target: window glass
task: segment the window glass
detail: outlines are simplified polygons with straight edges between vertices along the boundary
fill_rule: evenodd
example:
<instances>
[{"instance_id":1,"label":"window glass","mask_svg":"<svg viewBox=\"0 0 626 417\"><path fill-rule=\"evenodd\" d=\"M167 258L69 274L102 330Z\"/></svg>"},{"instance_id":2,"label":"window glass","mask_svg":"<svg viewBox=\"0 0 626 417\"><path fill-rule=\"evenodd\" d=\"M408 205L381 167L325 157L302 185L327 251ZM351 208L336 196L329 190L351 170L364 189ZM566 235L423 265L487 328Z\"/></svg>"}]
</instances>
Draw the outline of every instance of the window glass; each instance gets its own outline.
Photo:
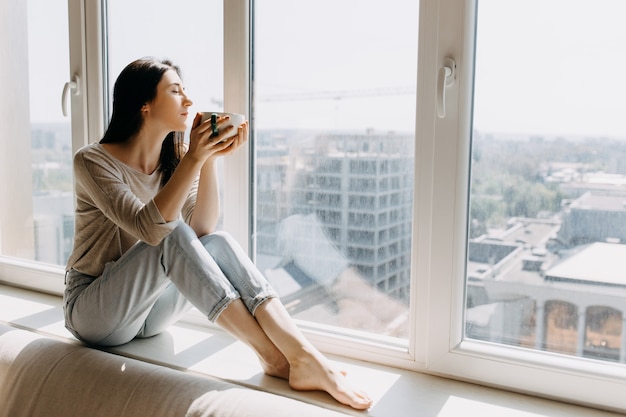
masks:
<instances>
[{"instance_id":1,"label":"window glass","mask_svg":"<svg viewBox=\"0 0 626 417\"><path fill-rule=\"evenodd\" d=\"M0 71L0 95L2 99L0 115L0 128L4 136L2 140L4 151L0 153L0 188L4 191L0 204L0 250L3 255L64 266L72 246L73 230L73 205L71 159L71 129L69 116L64 118L61 108L61 93L69 74L68 15L67 0L7 0L0 4L0 47L3 65ZM69 113L70 105L68 97L67 108Z\"/></svg>"},{"instance_id":2,"label":"window glass","mask_svg":"<svg viewBox=\"0 0 626 417\"><path fill-rule=\"evenodd\" d=\"M270 0L254 3L253 63L254 179L256 262L279 292L287 307L294 317L316 323L404 339L408 338L408 321L413 190L417 62L418 2L413 0L393 0L384 4L374 1L309 1Z\"/></svg>"},{"instance_id":3,"label":"window glass","mask_svg":"<svg viewBox=\"0 0 626 417\"><path fill-rule=\"evenodd\" d=\"M625 272L626 246L626 135L621 98L626 91L626 81L611 69L623 67L626 58L616 52L626 40L626 29L622 21L626 8L623 2L610 0L588 1L551 0L515 1L481 0L478 4L473 127L468 228L466 337L607 361L626 362L626 276Z\"/></svg>"}]
</instances>

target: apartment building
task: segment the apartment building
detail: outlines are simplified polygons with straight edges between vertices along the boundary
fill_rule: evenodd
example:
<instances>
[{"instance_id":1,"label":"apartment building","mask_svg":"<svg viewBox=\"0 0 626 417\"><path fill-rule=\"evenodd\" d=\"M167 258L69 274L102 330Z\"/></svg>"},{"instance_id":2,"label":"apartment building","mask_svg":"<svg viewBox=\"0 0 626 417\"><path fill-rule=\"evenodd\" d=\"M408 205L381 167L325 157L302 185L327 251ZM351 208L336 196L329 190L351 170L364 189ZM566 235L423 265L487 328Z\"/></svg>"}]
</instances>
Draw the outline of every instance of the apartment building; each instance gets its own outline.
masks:
<instances>
[{"instance_id":1,"label":"apartment building","mask_svg":"<svg viewBox=\"0 0 626 417\"><path fill-rule=\"evenodd\" d=\"M411 212L413 181L413 137L391 133L343 134L334 133L306 135L298 132L272 134L273 146L265 149L263 134L258 139L257 186L257 246L259 254L281 259L283 248L293 246L289 239L295 239L298 234L284 236L279 233L282 222L294 215L313 215L307 227L322 226L326 237L351 265L357 268L363 277L387 294L408 303L411 232ZM275 146L277 135L283 135L282 146ZM300 253L300 257L315 256L312 251Z\"/></svg>"}]
</instances>

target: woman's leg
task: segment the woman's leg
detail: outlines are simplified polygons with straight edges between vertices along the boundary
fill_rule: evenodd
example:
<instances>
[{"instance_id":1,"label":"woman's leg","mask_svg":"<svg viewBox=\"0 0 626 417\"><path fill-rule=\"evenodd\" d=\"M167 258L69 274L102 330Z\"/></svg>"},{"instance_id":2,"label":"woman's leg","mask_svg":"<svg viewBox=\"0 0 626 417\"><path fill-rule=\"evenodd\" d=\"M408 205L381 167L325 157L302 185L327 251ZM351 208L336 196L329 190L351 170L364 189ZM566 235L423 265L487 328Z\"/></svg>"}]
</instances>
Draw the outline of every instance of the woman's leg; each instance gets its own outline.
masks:
<instances>
[{"instance_id":1,"label":"woman's leg","mask_svg":"<svg viewBox=\"0 0 626 417\"><path fill-rule=\"evenodd\" d=\"M261 328L256 320L250 313L245 306L240 300L235 300L222 312L216 321L217 324L236 338L248 345L258 356L264 371L267 375L278 377L287 380L289 379L289 364L285 357L282 353L267 336Z\"/></svg>"},{"instance_id":2,"label":"woman's leg","mask_svg":"<svg viewBox=\"0 0 626 417\"><path fill-rule=\"evenodd\" d=\"M258 306L268 299L278 296L264 277L234 239L229 234L222 232L217 232L209 235L202 236L199 240L240 295L241 298L230 303L227 308L220 313L216 320L217 324L235 337L248 345L258 356L265 373L269 375L289 379L289 365L284 356L269 339L262 330L254 317L254 313Z\"/></svg>"},{"instance_id":3,"label":"woman's leg","mask_svg":"<svg viewBox=\"0 0 626 417\"><path fill-rule=\"evenodd\" d=\"M66 326L75 336L86 343L105 346L113 346L125 343L151 329L146 329L146 321L154 306L158 304L162 294L167 294L167 298L171 298L173 284L159 270L159 248L150 246L144 243L138 243L116 262L108 264L100 277L90 277L71 270L67 276L64 305ZM177 298L174 304L160 309L174 315L173 309L178 308L183 312L187 307L186 302ZM156 327L164 327L152 320ZM172 318L166 320L171 323Z\"/></svg>"},{"instance_id":4,"label":"woman's leg","mask_svg":"<svg viewBox=\"0 0 626 417\"><path fill-rule=\"evenodd\" d=\"M194 306L183 296L174 284L170 282L154 304L150 309L148 314L145 319L143 326L136 336L140 338L146 338L154 336L166 330L183 316L187 312Z\"/></svg>"},{"instance_id":5,"label":"woman's leg","mask_svg":"<svg viewBox=\"0 0 626 417\"><path fill-rule=\"evenodd\" d=\"M100 277L88 277L72 270L68 273L65 298L66 325L76 336L87 343L110 346L126 343L136 337L146 337L156 334L174 321L188 309L187 299L210 319L215 320L221 311L240 296L197 238L189 226L182 223L156 247L140 242L127 251L120 259L107 265Z\"/></svg>"},{"instance_id":6,"label":"woman's leg","mask_svg":"<svg viewBox=\"0 0 626 417\"><path fill-rule=\"evenodd\" d=\"M125 343L142 334L151 311L172 282L181 294L209 318L246 343L258 354L265 370L268 374L287 378L294 389L305 390L324 390L341 402L359 409L366 409L372 404L367 396L348 387L343 373L333 371L323 356L304 338L268 283L233 239L225 233L217 233L197 239L191 228L182 223L157 247L139 244L132 248L118 261L108 266L102 276L81 287L69 297L66 306L66 316L75 333L91 343L111 345ZM156 316L150 327L157 330L160 325Z\"/></svg>"},{"instance_id":7,"label":"woman's leg","mask_svg":"<svg viewBox=\"0 0 626 417\"><path fill-rule=\"evenodd\" d=\"M269 375L277 376L288 380L291 387L297 390L320 390L325 391L342 403L357 409L368 409L372 403L368 395L351 387L347 380L345 372L336 371L324 356L303 336L278 298L272 298L257 307L255 319L240 301L234 301L219 316L217 323L253 349L261 359L264 368ZM268 367L263 361L272 362Z\"/></svg>"},{"instance_id":8,"label":"woman's leg","mask_svg":"<svg viewBox=\"0 0 626 417\"><path fill-rule=\"evenodd\" d=\"M290 365L289 383L291 387L297 390L324 390L340 402L357 409L367 409L372 405L372 401L367 394L352 387L347 380L345 372L334 369L326 358L306 339L282 304L279 299L271 299L264 303L257 309L256 318L260 326L268 337L285 356Z\"/></svg>"},{"instance_id":9,"label":"woman's leg","mask_svg":"<svg viewBox=\"0 0 626 417\"><path fill-rule=\"evenodd\" d=\"M329 362L302 334L278 298L273 293L266 280L236 242L228 235L223 232L200 237L200 240L236 289L241 295L241 300L236 300L221 312L216 321L219 325L252 348L260 358L265 372L271 375L288 379L291 387L298 390L322 390L327 392L340 402L358 409L368 409L371 405L371 401L367 395L350 387L343 372L338 372L331 367ZM271 295L267 297L260 297L259 294Z\"/></svg>"}]
</instances>

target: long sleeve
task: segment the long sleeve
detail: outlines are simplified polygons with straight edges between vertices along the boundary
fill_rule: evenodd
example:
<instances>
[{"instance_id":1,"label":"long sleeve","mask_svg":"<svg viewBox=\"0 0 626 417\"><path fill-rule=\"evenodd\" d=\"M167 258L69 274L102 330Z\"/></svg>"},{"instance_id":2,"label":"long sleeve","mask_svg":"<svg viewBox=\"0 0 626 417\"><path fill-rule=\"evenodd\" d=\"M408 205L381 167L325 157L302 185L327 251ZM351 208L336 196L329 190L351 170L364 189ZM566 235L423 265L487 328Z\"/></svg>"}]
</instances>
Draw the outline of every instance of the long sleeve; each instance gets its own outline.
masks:
<instances>
[{"instance_id":1,"label":"long sleeve","mask_svg":"<svg viewBox=\"0 0 626 417\"><path fill-rule=\"evenodd\" d=\"M138 241L143 241L151 245L157 245L176 227L177 221L165 222L154 203L153 198L159 190L161 175L157 172L149 175L136 171L113 158L98 143L79 150L74 158L74 171L76 200L74 248L67 265L67 269L72 268L89 275L99 276L107 262L115 261L133 245ZM193 210L191 202L186 207L188 212Z\"/></svg>"}]
</instances>

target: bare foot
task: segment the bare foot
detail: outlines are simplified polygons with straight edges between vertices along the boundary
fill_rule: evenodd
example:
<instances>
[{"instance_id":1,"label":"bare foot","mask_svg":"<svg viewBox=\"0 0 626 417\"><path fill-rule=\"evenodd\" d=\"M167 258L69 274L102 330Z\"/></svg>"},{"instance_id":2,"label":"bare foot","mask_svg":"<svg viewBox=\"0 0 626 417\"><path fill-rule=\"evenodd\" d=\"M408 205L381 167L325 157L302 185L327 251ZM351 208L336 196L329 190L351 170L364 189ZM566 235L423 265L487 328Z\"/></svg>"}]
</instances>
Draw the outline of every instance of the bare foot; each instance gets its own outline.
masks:
<instances>
[{"instance_id":1,"label":"bare foot","mask_svg":"<svg viewBox=\"0 0 626 417\"><path fill-rule=\"evenodd\" d=\"M306 352L298 358L297 362L291 364L289 379L289 383L292 389L303 391L320 390L325 391L341 403L352 407L359 410L363 410L367 409L372 405L372 401L367 394L359 390L354 389L347 380L345 372L337 371L331 367L328 361L320 354L316 353Z\"/></svg>"}]
</instances>

